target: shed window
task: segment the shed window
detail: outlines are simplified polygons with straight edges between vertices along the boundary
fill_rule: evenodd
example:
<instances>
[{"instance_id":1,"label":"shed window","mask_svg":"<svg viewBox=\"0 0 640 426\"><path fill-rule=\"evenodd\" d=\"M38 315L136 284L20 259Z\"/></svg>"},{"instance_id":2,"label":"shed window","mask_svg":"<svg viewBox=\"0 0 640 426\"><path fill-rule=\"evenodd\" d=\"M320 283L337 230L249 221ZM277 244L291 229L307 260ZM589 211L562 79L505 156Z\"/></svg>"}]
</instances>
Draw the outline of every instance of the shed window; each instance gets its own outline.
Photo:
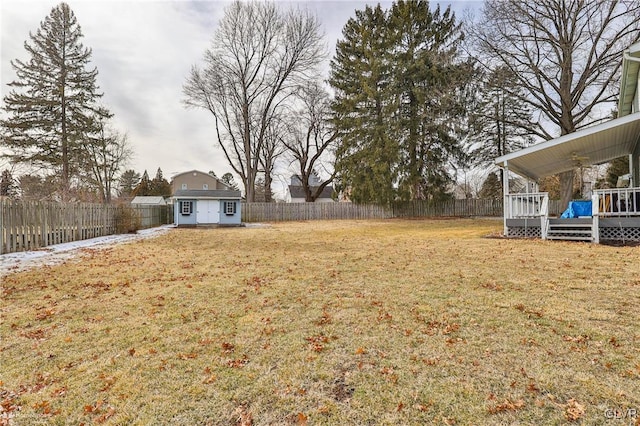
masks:
<instances>
[{"instance_id":1,"label":"shed window","mask_svg":"<svg viewBox=\"0 0 640 426\"><path fill-rule=\"evenodd\" d=\"M187 184L188 183L183 183L182 185L181 183L181 188L182 190L186 190L188 189Z\"/></svg>"},{"instance_id":2,"label":"shed window","mask_svg":"<svg viewBox=\"0 0 640 426\"><path fill-rule=\"evenodd\" d=\"M224 211L226 215L231 216L229 215L234 215L236 212L236 202L232 201L225 201L224 204Z\"/></svg>"},{"instance_id":3,"label":"shed window","mask_svg":"<svg viewBox=\"0 0 640 426\"><path fill-rule=\"evenodd\" d=\"M181 201L180 204L180 211L183 216L192 214L193 209L193 202L191 201Z\"/></svg>"},{"instance_id":4,"label":"shed window","mask_svg":"<svg viewBox=\"0 0 640 426\"><path fill-rule=\"evenodd\" d=\"M206 184L203 184L203 190L207 190L209 189L208 184L204 183Z\"/></svg>"}]
</instances>

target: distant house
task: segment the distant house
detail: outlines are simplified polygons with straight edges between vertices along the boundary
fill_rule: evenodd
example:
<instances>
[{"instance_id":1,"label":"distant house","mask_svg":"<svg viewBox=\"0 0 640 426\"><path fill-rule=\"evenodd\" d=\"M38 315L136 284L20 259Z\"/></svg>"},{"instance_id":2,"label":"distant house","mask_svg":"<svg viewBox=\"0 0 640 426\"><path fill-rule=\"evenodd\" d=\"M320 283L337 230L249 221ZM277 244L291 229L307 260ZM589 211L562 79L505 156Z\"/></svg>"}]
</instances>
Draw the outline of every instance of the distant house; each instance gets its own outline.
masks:
<instances>
[{"instance_id":1,"label":"distant house","mask_svg":"<svg viewBox=\"0 0 640 426\"><path fill-rule=\"evenodd\" d=\"M174 222L177 226L182 227L210 225L231 226L237 226L241 225L241 193L238 191L227 189L205 190L201 189L189 189L185 190L179 189L174 192L173 198L174 204Z\"/></svg>"},{"instance_id":2,"label":"distant house","mask_svg":"<svg viewBox=\"0 0 640 426\"><path fill-rule=\"evenodd\" d=\"M172 194L176 194L177 191L182 190L231 190L228 186L219 179L211 175L211 174L195 170L181 173L174 176L171 181Z\"/></svg>"},{"instance_id":3,"label":"distant house","mask_svg":"<svg viewBox=\"0 0 640 426\"><path fill-rule=\"evenodd\" d=\"M300 175L293 175L291 178L291 183L288 187L290 195L290 203L301 203L306 202L306 198ZM336 201L332 198L333 192L333 187L328 185L323 190L314 202L320 203L323 202L332 202ZM312 174L309 178L309 184L313 192L321 185L321 181L316 175Z\"/></svg>"},{"instance_id":4,"label":"distant house","mask_svg":"<svg viewBox=\"0 0 640 426\"><path fill-rule=\"evenodd\" d=\"M167 205L167 201L161 196L137 196L132 199L130 203L133 205L144 205L159 206L163 206Z\"/></svg>"}]
</instances>

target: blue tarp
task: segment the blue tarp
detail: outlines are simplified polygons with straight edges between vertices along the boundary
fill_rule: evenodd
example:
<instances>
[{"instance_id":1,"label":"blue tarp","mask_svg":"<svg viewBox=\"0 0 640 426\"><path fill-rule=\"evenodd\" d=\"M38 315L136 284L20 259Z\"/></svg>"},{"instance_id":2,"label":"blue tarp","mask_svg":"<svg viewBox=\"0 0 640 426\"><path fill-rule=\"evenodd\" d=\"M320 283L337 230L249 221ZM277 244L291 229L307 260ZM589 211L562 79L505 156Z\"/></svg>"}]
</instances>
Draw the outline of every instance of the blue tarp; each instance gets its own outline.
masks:
<instances>
[{"instance_id":1,"label":"blue tarp","mask_svg":"<svg viewBox=\"0 0 640 426\"><path fill-rule=\"evenodd\" d=\"M582 216L592 217L592 201L588 201L573 201L569 202L568 208L562 213L561 218L576 218Z\"/></svg>"}]
</instances>

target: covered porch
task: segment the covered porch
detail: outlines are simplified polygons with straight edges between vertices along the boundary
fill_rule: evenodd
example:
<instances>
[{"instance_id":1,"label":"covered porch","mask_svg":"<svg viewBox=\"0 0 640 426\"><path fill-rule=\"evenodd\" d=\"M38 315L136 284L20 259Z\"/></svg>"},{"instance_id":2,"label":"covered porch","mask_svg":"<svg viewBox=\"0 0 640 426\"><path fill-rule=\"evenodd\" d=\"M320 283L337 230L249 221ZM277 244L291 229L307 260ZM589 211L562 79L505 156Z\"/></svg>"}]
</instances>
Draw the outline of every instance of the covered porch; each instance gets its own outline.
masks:
<instances>
[{"instance_id":1,"label":"covered porch","mask_svg":"<svg viewBox=\"0 0 640 426\"><path fill-rule=\"evenodd\" d=\"M520 237L588 241L596 243L603 241L615 241L619 242L640 241L640 112L628 115L508 154L497 158L495 163L504 170L504 235L508 237ZM581 202L576 214L569 218L550 217L548 194L537 190L539 178L575 169L579 166L586 166L602 164L628 155L630 179L628 187L594 190L590 198ZM509 173L514 173L528 180L527 193L509 194Z\"/></svg>"}]
</instances>

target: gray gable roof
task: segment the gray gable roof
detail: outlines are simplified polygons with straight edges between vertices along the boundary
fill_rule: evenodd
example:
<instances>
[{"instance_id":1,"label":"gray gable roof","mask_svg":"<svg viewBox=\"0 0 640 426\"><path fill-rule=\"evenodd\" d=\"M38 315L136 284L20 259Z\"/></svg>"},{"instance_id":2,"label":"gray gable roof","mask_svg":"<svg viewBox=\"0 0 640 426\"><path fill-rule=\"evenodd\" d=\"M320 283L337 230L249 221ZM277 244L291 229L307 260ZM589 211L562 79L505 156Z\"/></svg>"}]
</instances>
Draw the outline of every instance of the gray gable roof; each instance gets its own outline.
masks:
<instances>
[{"instance_id":1,"label":"gray gable roof","mask_svg":"<svg viewBox=\"0 0 640 426\"><path fill-rule=\"evenodd\" d=\"M305 194L304 190L302 186L293 185L289 185L289 189L291 198L305 198ZM328 199L332 198L333 189L332 186L326 186L318 197L318 199ZM311 187L311 192L315 191L317 187Z\"/></svg>"},{"instance_id":2,"label":"gray gable roof","mask_svg":"<svg viewBox=\"0 0 640 426\"><path fill-rule=\"evenodd\" d=\"M173 198L197 198L204 199L202 198L213 199L240 199L241 195L240 191L228 190L176 190Z\"/></svg>"}]
</instances>

